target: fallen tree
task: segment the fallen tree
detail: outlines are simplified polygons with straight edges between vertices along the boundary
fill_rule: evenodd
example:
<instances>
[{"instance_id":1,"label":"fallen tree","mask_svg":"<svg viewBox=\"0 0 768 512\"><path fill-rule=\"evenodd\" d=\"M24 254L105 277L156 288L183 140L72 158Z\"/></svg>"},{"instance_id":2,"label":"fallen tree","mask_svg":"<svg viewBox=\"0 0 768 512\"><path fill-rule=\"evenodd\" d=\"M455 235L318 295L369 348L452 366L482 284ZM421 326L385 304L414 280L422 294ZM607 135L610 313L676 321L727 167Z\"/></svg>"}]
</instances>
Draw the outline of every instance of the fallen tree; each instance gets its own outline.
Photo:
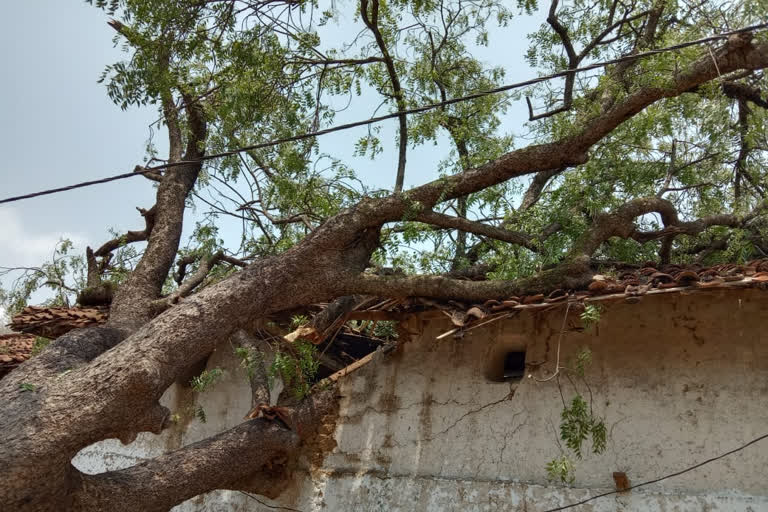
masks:
<instances>
[{"instance_id":1,"label":"fallen tree","mask_svg":"<svg viewBox=\"0 0 768 512\"><path fill-rule=\"evenodd\" d=\"M80 449L109 437L129 442L140 432L158 433L169 426L170 412L158 403L165 389L234 333L272 315L357 294L390 297L423 296L472 302L584 286L592 276L590 264L610 243L633 243L639 259L650 249L668 261L674 248L686 255L716 228L752 233L759 242L763 202L759 177L740 155L736 164L741 183L757 182L754 194L741 193L727 212L725 203L687 197L675 201L662 197L676 186L698 191L696 181L717 177L730 186L734 182L722 172L730 159L690 153L688 160L716 161L717 167L686 174L682 150L659 162L620 148L638 117L647 128L655 120L648 112L694 101L751 104L768 62L768 46L762 33L746 32L723 38L713 50L701 49L655 66L631 58L607 68L599 80L578 85L568 76L562 110L535 118L551 122L540 142L513 150L499 143L489 150L470 112L437 109L434 130L449 130L458 150L458 171L401 192L406 153L400 143L396 192L344 196L330 210L304 199L275 198L254 179L251 198L239 197L236 208L211 205L220 214L238 216L261 231L254 249L236 257L220 250L180 251L184 212L192 196L201 199L201 176L226 188L236 177L231 170L206 168L205 153L274 135L287 119L304 120L316 127L320 105L298 105L292 88L308 73L340 73L332 78L345 85L343 70L379 64L387 71L369 78L399 108L406 104L405 89L430 79L438 100L462 94L462 87L482 87L487 76L468 72L459 86L448 65L466 50L449 45L454 27L470 32L459 3L435 6L449 21L441 33L423 21L430 12L416 12L422 28L421 53L433 66L426 79L394 58L395 37L378 1L362 3L364 27L373 34L369 55L339 58L300 40L298 49L285 47L273 35L284 28L277 7L302 10L291 2L256 5L234 2L118 2L125 21L110 24L134 50L132 68L116 68L109 94L124 104L158 101L169 137L168 169L145 176L157 184L156 203L141 213L147 225L87 252L87 285L81 296L110 298L108 324L72 331L0 380L4 406L0 421L0 498L8 510L163 510L211 489L240 489L270 495L287 476L264 469L293 456L336 406L334 386L316 392L290 408L290 424L257 417L210 438L124 470L86 476L70 464ZM554 0L542 34L551 28L568 57L567 69L575 69L591 51L606 48L629 55L656 46L682 28L676 11L662 1L645 10L640 4L620 14L617 3L590 22L601 28L579 32L572 12L560 13ZM463 232L448 260L457 264L436 274L370 272L372 260L390 238L417 224L424 234ZM524 176L533 178L520 207L488 221L459 202L493 190ZM473 268L498 269L509 248L531 255L548 254L550 268L510 279L465 280L449 273ZM253 151L227 162L244 174L257 167L264 180L288 187L294 163L284 154ZM592 172L599 162L601 186L616 172L609 199L596 210L569 190L568 173ZM114 285L109 278L115 252L127 243L147 241L137 265ZM627 169L611 166L623 151L622 165L654 169L658 176L627 190L617 185ZM193 72L195 62L229 52L231 59L199 76ZM323 189L338 199L337 181L311 178L293 184ZM483 97L465 108L489 112L498 107L497 100ZM290 151L307 168L310 148L297 142ZM237 125L273 114L263 129ZM240 18L247 15L260 21L238 32ZM648 230L647 216L658 214L662 224ZM256 67L256 55L275 60L267 67ZM490 112L485 114L484 129L495 128ZM590 195L590 179L584 178L581 193ZM659 131L646 137L650 142L668 135ZM748 152L762 152L759 140ZM559 235L561 247L547 247ZM175 266L175 286L167 290ZM661 181L661 191L646 189ZM561 192L544 198L548 188Z\"/></svg>"}]
</instances>

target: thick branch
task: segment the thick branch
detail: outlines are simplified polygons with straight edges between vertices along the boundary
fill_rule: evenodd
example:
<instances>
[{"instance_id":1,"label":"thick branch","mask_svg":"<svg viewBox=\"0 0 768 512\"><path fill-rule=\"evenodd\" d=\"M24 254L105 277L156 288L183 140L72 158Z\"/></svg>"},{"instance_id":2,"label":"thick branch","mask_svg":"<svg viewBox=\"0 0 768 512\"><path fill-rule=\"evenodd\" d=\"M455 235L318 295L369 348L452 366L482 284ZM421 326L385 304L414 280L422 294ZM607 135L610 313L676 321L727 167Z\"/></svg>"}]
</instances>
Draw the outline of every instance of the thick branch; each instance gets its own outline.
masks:
<instances>
[{"instance_id":1,"label":"thick branch","mask_svg":"<svg viewBox=\"0 0 768 512\"><path fill-rule=\"evenodd\" d=\"M552 270L544 271L533 277L512 281L470 281L441 276L433 276L423 275L403 277L362 275L344 284L345 290L349 293L358 293L391 297L404 297L415 296L483 302L491 298L501 299L514 296L550 292L556 288L583 288L590 282L591 276L587 259L566 262Z\"/></svg>"},{"instance_id":2,"label":"thick branch","mask_svg":"<svg viewBox=\"0 0 768 512\"><path fill-rule=\"evenodd\" d=\"M133 512L139 503L143 512L165 512L181 501L214 489L228 488L247 475L255 473L275 459L284 458L285 454L296 449L300 440L296 434L274 422L262 419L251 420L223 433L130 468L96 475L80 474L80 485L72 497L72 508L76 510L99 512L107 510Z\"/></svg>"},{"instance_id":3,"label":"thick branch","mask_svg":"<svg viewBox=\"0 0 768 512\"><path fill-rule=\"evenodd\" d=\"M696 235L708 228L714 226L740 227L753 219L764 209L764 204L747 215L741 216L730 214L713 215L692 221L679 221L677 210L671 202L657 197L650 197L636 199L628 202L612 212L597 215L591 227L579 242L575 244L571 254L591 256L603 242L614 236L625 238L631 238L641 243L667 237L669 244L676 235ZM637 229L634 220L639 217L650 213L659 213L665 228L655 231L641 231Z\"/></svg>"},{"instance_id":4,"label":"thick branch","mask_svg":"<svg viewBox=\"0 0 768 512\"><path fill-rule=\"evenodd\" d=\"M760 89L738 82L725 82L722 87L724 94L729 97L738 100L749 101L761 107L768 109L768 101L763 99Z\"/></svg>"},{"instance_id":5,"label":"thick branch","mask_svg":"<svg viewBox=\"0 0 768 512\"><path fill-rule=\"evenodd\" d=\"M581 164L587 161L587 153L590 148L622 123L661 99L680 95L723 74L742 69L757 69L768 67L768 43L751 44L750 37L732 37L724 47L695 61L688 69L674 76L669 86L640 88L600 114L577 123L583 128L576 133L548 144L532 145L509 153L491 162L468 171L442 178L410 190L405 197L398 195L380 200L372 200L361 203L359 210L365 210L365 224L371 226L398 220L417 203L427 210L439 201L454 199L492 186L512 178L544 170Z\"/></svg>"},{"instance_id":6,"label":"thick branch","mask_svg":"<svg viewBox=\"0 0 768 512\"><path fill-rule=\"evenodd\" d=\"M516 232L481 223L458 217L454 217L431 211L419 213L414 220L421 222L442 227L455 229L466 232L489 237L498 240L516 244L526 248L532 251L538 251L537 247L532 241L530 236L524 233Z\"/></svg>"},{"instance_id":7,"label":"thick branch","mask_svg":"<svg viewBox=\"0 0 768 512\"><path fill-rule=\"evenodd\" d=\"M189 95L184 84L175 84L184 100L189 135L186 141L186 152L182 155L184 150L178 110L174 104L171 86L167 84L160 93L163 110L169 133L169 162L188 161L185 165L171 168L165 173L157 190L153 228L149 234L147 247L141 259L134 270L120 287L115 295L110 317L110 323L135 328L149 320L153 314L152 302L159 297L161 290L175 257L181 235L186 199L194 184L202 167L199 159L203 154L202 144L206 138L207 130L202 106ZM129 27L117 21L110 21L110 25L128 40L139 52L148 44ZM162 51L156 62L157 69L172 83L169 56ZM173 38L172 32L162 37ZM168 45L168 41L162 41L163 45Z\"/></svg>"},{"instance_id":8,"label":"thick branch","mask_svg":"<svg viewBox=\"0 0 768 512\"><path fill-rule=\"evenodd\" d=\"M332 386L309 396L296 409L284 409L291 424L290 430L277 421L261 419L250 420L222 433L127 469L92 475L79 474L80 484L72 498L74 509L85 511L133 512L140 503L142 512L165 511L181 501L215 489L239 488L248 475L254 474L273 464L279 465L298 448L300 441L315 434L327 415L332 415L336 409L336 387Z\"/></svg>"}]
</instances>

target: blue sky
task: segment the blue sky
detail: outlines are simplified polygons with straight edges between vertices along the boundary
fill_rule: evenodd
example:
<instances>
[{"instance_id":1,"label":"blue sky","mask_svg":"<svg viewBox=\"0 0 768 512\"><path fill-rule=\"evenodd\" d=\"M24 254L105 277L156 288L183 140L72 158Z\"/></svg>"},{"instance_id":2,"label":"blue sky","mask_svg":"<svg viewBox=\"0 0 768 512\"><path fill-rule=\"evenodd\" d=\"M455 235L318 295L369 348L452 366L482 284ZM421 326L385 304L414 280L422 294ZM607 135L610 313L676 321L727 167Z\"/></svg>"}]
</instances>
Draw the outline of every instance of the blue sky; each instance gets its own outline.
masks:
<instances>
[{"instance_id":1,"label":"blue sky","mask_svg":"<svg viewBox=\"0 0 768 512\"><path fill-rule=\"evenodd\" d=\"M104 85L96 82L105 66L126 56L112 44L113 30L106 25L107 15L81 1L41 0L33 2L9 2L0 21L0 39L4 77L0 84L0 153L0 196L6 197L126 172L142 161L151 123L157 118L153 108L121 110L108 99ZM123 230L143 227L135 208L152 206L154 192L150 182L140 177L0 206L0 266L36 266L49 257L58 238L69 237L81 252L86 245L97 246L108 238L107 228ZM543 21L543 15L517 18L509 28L493 30L490 47L477 49L479 57L490 63L506 67L508 83L536 75L522 60L527 44L525 34ZM365 133L365 129L331 134L321 139L321 151L346 160L368 184L391 187L396 166L394 143L375 161L352 157L352 142ZM436 146L429 145L409 151L406 186L414 186L436 177L436 165L448 152L447 140ZM371 116L375 102L364 100L337 116L335 124ZM504 131L519 131L525 115L523 104L514 104L504 122ZM382 125L381 140L394 141L396 120ZM223 234L226 238L238 236L237 227L225 225ZM161 153L165 145L165 133L154 133ZM344 34L351 19L342 21L337 33ZM191 215L187 216L187 229L193 224Z\"/></svg>"}]
</instances>

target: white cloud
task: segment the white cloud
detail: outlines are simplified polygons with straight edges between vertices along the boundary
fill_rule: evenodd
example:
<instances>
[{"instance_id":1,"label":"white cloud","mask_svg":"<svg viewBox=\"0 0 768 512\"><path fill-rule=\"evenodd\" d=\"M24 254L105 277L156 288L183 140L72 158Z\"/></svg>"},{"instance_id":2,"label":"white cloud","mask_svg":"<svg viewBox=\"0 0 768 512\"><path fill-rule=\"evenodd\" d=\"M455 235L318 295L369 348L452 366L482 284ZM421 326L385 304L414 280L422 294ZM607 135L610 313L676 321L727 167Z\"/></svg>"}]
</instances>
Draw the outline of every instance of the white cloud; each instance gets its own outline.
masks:
<instances>
[{"instance_id":1,"label":"white cloud","mask_svg":"<svg viewBox=\"0 0 768 512\"><path fill-rule=\"evenodd\" d=\"M60 240L65 238L71 240L73 244L72 254L82 255L87 244L85 237L80 234L66 231L58 232L33 232L16 209L7 206L0 208L0 267L36 267L50 260L56 245ZM51 293L49 289L43 288L32 294L31 304L41 303L50 298ZM11 287L14 280L19 276L19 272L12 272L0 278L0 284L7 289ZM0 334L4 325L8 321L7 312L0 306Z\"/></svg>"},{"instance_id":2,"label":"white cloud","mask_svg":"<svg viewBox=\"0 0 768 512\"><path fill-rule=\"evenodd\" d=\"M87 243L85 237L77 233L67 232L32 232L29 228L25 227L23 218L14 207L0 207L0 266L10 267L29 266L37 266L50 259L56 244L60 239L67 238L72 241L75 251L83 252Z\"/></svg>"}]
</instances>

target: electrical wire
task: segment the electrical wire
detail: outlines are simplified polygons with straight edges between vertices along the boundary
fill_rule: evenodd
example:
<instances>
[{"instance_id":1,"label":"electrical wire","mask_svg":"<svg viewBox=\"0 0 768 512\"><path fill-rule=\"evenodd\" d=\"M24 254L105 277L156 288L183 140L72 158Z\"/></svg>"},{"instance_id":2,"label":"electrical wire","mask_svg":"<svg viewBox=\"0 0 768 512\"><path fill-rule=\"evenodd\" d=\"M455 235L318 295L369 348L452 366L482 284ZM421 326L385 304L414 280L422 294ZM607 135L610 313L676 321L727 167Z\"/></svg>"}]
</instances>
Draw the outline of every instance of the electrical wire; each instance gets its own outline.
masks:
<instances>
[{"instance_id":1,"label":"electrical wire","mask_svg":"<svg viewBox=\"0 0 768 512\"><path fill-rule=\"evenodd\" d=\"M155 173L176 167L235 155L241 153L316 137L339 131L377 123L404 115L417 114L459 103L528 86L582 72L596 69L623 62L630 61L728 38L728 37L761 29L768 28L767 22L674 45L642 52L566 70L551 74L474 93L440 102L427 104L409 109L396 111L388 114L283 138L250 145L218 153L203 156L199 159L178 161L145 168L138 168L134 171L104 178L7 198L0 200L0 204L9 203L109 182L150 173Z\"/></svg>"},{"instance_id":2,"label":"electrical wire","mask_svg":"<svg viewBox=\"0 0 768 512\"><path fill-rule=\"evenodd\" d=\"M597 499L615 494L626 492L630 490L660 482L667 479L686 473L740 451L762 440L768 438L768 434L764 434L739 447L696 464L687 468L661 477L634 485L622 490L618 490L604 493L593 496L578 502L554 508L549 509L543 512L556 512L583 505Z\"/></svg>"}]
</instances>

